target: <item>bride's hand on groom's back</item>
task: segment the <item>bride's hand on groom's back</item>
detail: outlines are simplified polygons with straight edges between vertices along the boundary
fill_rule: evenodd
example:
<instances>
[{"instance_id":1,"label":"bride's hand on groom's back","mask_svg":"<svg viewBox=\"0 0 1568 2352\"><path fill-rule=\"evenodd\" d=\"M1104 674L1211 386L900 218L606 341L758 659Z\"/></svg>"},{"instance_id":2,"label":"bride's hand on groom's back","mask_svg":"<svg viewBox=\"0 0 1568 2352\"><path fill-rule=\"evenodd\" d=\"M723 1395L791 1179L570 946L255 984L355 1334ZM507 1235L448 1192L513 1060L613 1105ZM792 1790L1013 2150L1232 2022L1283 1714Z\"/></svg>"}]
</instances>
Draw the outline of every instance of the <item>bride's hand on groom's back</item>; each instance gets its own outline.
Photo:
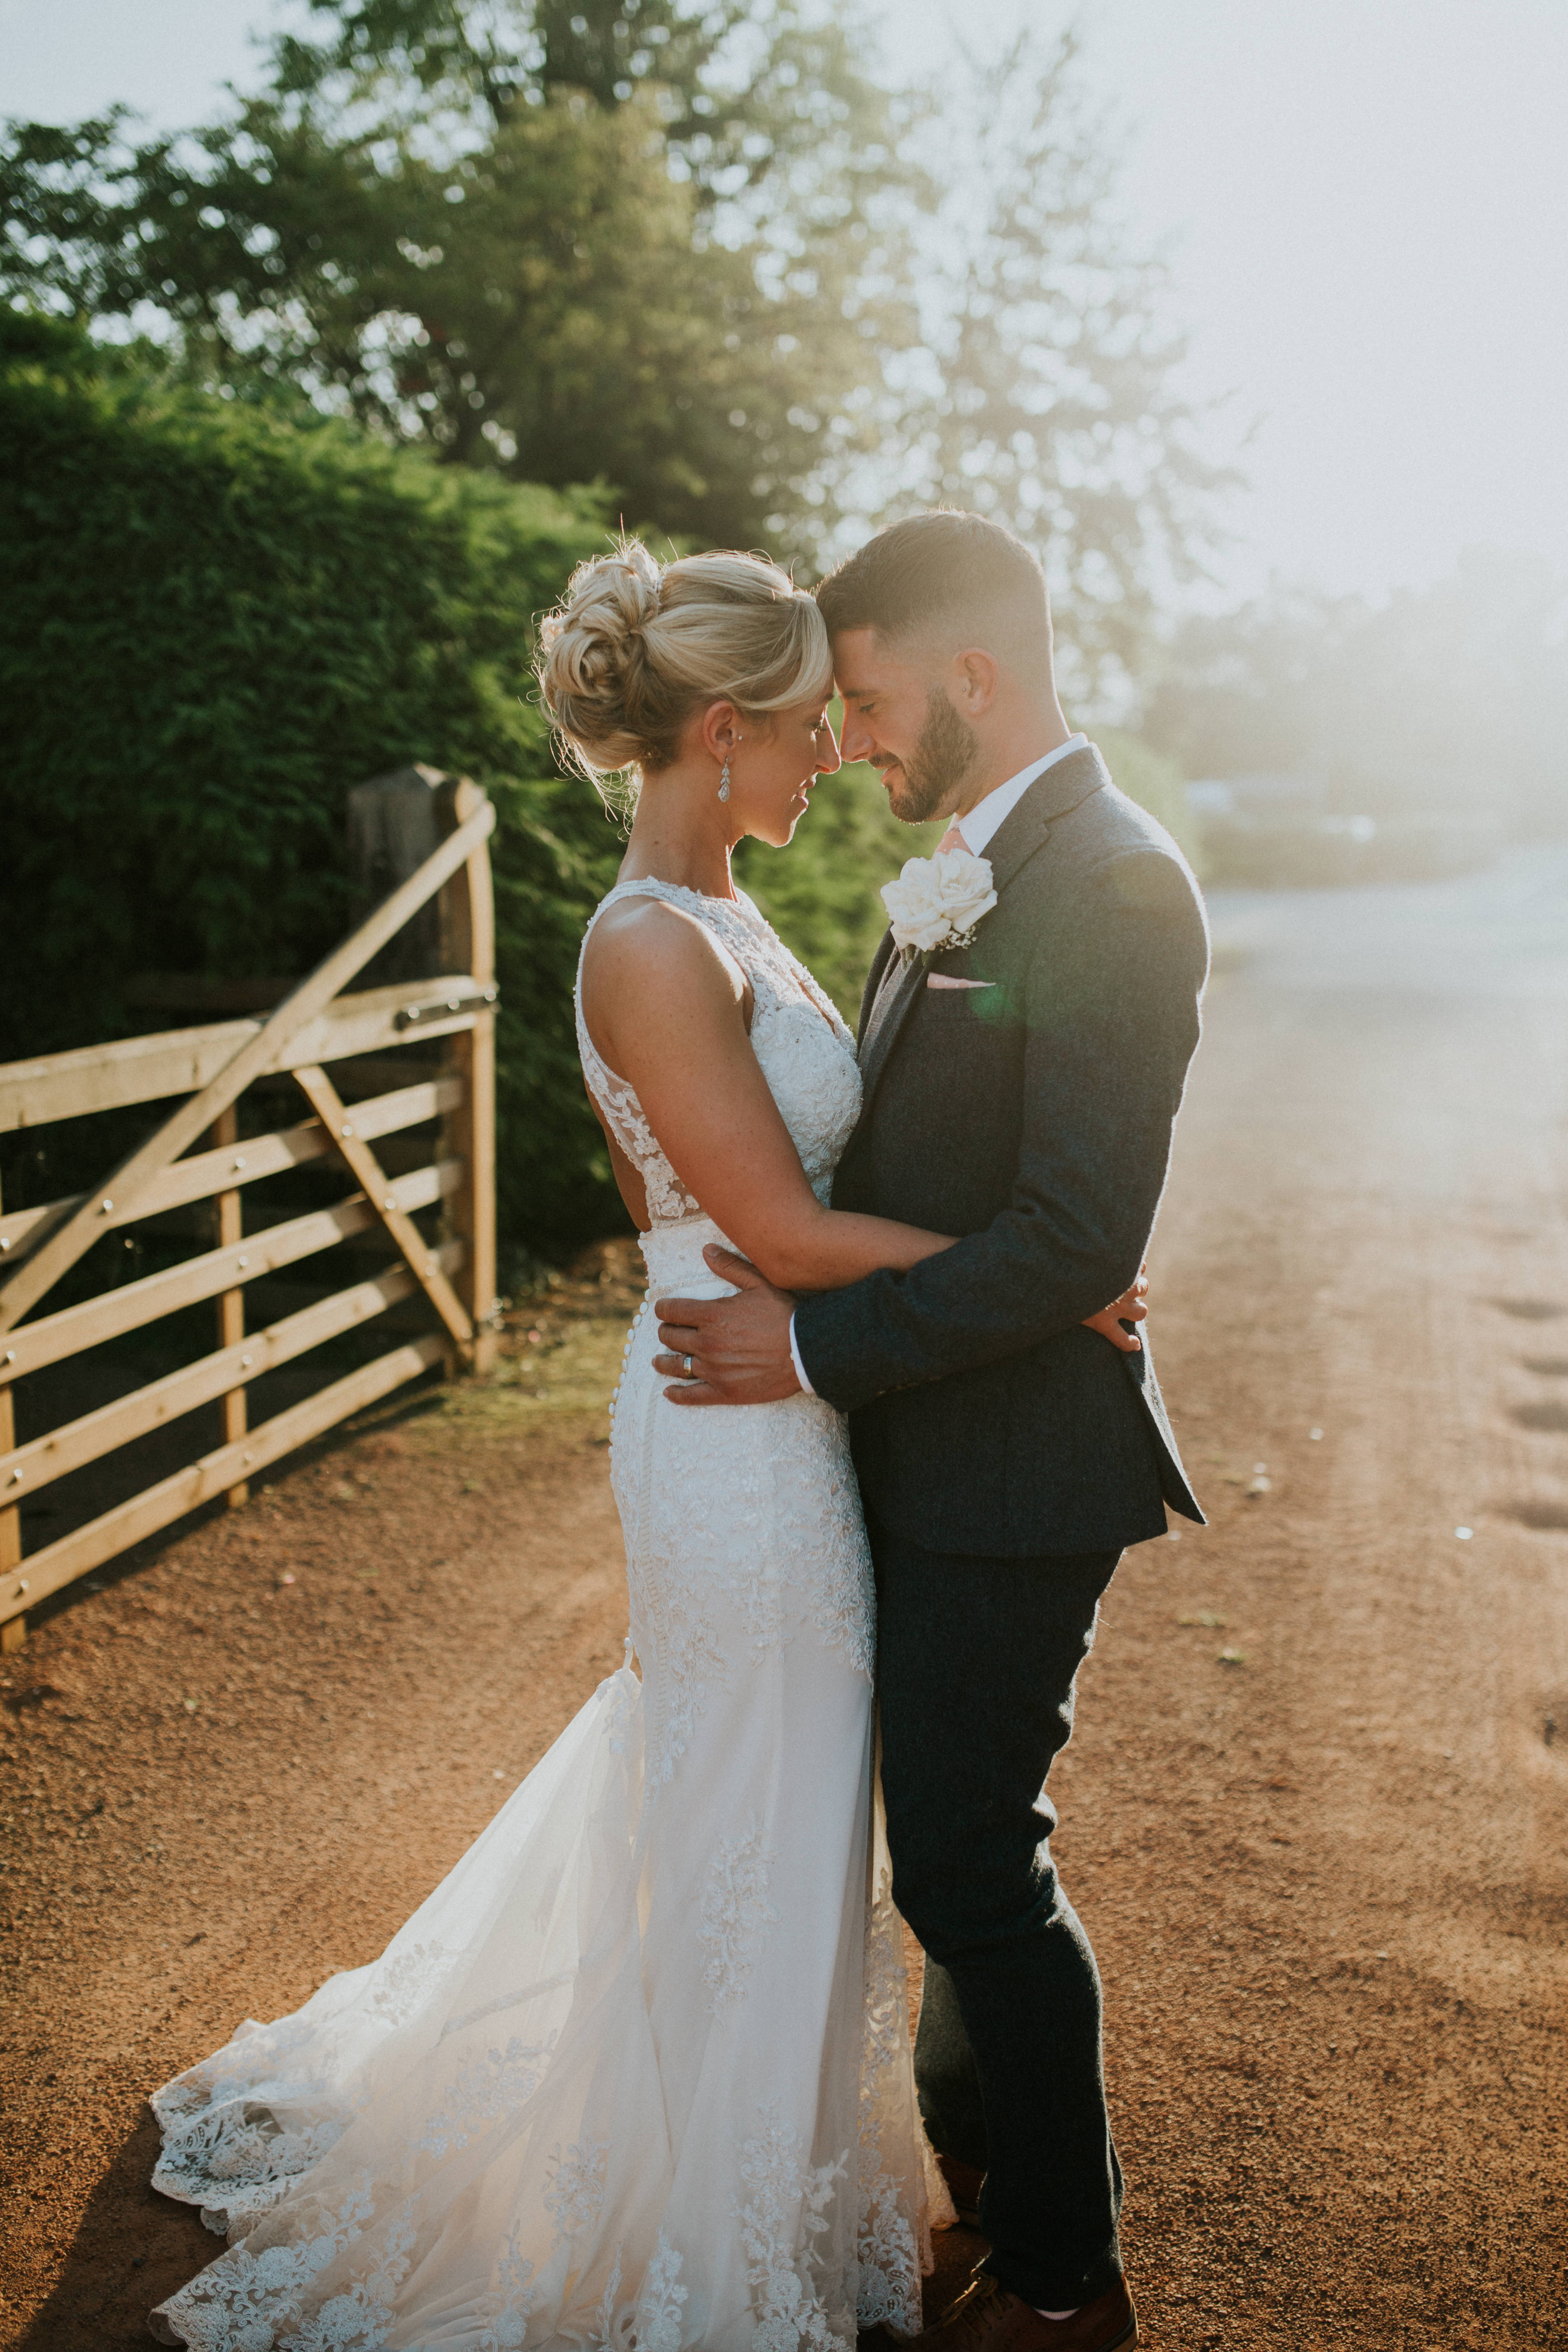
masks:
<instances>
[{"instance_id":1,"label":"bride's hand on groom's back","mask_svg":"<svg viewBox=\"0 0 1568 2352\"><path fill-rule=\"evenodd\" d=\"M1121 1353L1142 1352L1142 1343L1137 1334L1123 1329L1126 1321L1137 1323L1148 1318L1146 1300L1149 1286L1146 1266L1142 1267L1132 1286L1121 1297L1095 1315L1085 1318L1085 1326L1107 1338Z\"/></svg>"},{"instance_id":2,"label":"bride's hand on groom's back","mask_svg":"<svg viewBox=\"0 0 1568 2352\"><path fill-rule=\"evenodd\" d=\"M654 1359L655 1370L675 1383L663 1393L680 1405L742 1404L777 1401L797 1393L802 1386L794 1368L789 1336L795 1298L768 1283L747 1260L710 1244L703 1253L714 1274L737 1286L735 1296L710 1301L662 1297L655 1302L662 1352Z\"/></svg>"}]
</instances>

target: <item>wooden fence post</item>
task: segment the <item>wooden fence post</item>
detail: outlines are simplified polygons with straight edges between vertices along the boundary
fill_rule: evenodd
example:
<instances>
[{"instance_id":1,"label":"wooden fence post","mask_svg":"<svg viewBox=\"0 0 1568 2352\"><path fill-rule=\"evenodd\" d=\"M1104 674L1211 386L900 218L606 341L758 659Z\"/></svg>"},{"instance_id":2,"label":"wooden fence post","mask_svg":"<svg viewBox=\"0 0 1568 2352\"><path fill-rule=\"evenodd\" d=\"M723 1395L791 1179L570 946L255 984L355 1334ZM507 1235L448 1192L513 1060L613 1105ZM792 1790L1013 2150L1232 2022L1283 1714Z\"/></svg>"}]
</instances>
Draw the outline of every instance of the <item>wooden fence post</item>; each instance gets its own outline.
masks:
<instances>
[{"instance_id":1,"label":"wooden fence post","mask_svg":"<svg viewBox=\"0 0 1568 2352\"><path fill-rule=\"evenodd\" d=\"M238 1287L221 1293L216 1302L217 1341L220 1348L237 1347L245 1336L245 1295ZM221 1249L238 1244L243 1237L242 1193L237 1188L216 1194L216 1244ZM224 1444L234 1444L247 1433L247 1396L244 1386L227 1391L222 1398ZM220 1113L209 1132L210 1145L233 1150L238 1141L237 1108L232 1104ZM240 1508L248 1499L248 1483L241 1483L227 1491L226 1502L230 1509ZM235 1171L237 1175L244 1168L243 1155L235 1155Z\"/></svg>"},{"instance_id":2,"label":"wooden fence post","mask_svg":"<svg viewBox=\"0 0 1568 2352\"><path fill-rule=\"evenodd\" d=\"M468 1369L481 1376L492 1371L498 1349L499 1299L495 1206L495 1012L490 1004L477 1010L472 1027L451 1039L452 1067L463 1085L462 1102L443 1129L442 1155L463 1159L464 1179L447 1206L450 1231L466 1244L466 1257L457 1285L475 1328ZM442 959L447 969L468 972L480 992L494 986L493 889L488 839L481 840L440 893ZM459 829L483 807L486 796L468 779L456 779L443 789L441 812L444 832Z\"/></svg>"},{"instance_id":3,"label":"wooden fence post","mask_svg":"<svg viewBox=\"0 0 1568 2352\"><path fill-rule=\"evenodd\" d=\"M19 1507L0 1497L0 1576L20 1568L22 1557ZM11 1452L15 1445L14 1392L9 1382L0 1385L0 1457ZM26 1614L18 1614L0 1624L0 1654L9 1654L20 1648L26 1640Z\"/></svg>"}]
</instances>

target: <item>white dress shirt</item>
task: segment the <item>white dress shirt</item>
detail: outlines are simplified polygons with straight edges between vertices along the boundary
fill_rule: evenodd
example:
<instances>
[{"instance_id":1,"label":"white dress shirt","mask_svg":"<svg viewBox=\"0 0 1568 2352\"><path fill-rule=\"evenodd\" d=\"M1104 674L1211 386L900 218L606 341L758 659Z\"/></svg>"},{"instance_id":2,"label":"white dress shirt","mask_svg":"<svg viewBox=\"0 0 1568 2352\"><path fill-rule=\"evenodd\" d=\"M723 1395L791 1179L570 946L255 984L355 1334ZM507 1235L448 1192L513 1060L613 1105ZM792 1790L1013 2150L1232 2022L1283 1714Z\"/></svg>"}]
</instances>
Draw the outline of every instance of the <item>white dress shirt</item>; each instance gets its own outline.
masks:
<instances>
[{"instance_id":1,"label":"white dress shirt","mask_svg":"<svg viewBox=\"0 0 1568 2352\"><path fill-rule=\"evenodd\" d=\"M1026 792L1047 769L1088 745L1088 736L1079 731L1046 755L984 795L966 815L955 821L971 855L981 856Z\"/></svg>"},{"instance_id":2,"label":"white dress shirt","mask_svg":"<svg viewBox=\"0 0 1568 2352\"><path fill-rule=\"evenodd\" d=\"M982 797L966 815L955 821L970 855L981 856L1031 785L1052 765L1079 751L1088 748L1088 737L1078 731L1047 755L1024 769ZM816 1394L805 1373L796 1342L795 1318L792 1314L788 1333L791 1361L803 1391Z\"/></svg>"}]
</instances>

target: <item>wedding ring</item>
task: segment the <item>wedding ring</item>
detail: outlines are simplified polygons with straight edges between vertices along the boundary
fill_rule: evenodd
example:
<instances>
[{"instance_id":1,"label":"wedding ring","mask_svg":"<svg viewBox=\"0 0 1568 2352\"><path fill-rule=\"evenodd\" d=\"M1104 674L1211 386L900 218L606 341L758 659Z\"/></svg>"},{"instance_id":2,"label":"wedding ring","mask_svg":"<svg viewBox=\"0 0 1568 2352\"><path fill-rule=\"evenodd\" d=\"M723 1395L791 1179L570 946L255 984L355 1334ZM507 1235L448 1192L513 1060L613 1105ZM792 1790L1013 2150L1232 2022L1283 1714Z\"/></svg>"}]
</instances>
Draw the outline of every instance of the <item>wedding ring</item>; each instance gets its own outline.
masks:
<instances>
[{"instance_id":1,"label":"wedding ring","mask_svg":"<svg viewBox=\"0 0 1568 2352\"><path fill-rule=\"evenodd\" d=\"M692 1359L689 1353L683 1357L683 1367L684 1376L689 1380L692 1375Z\"/></svg>"}]
</instances>

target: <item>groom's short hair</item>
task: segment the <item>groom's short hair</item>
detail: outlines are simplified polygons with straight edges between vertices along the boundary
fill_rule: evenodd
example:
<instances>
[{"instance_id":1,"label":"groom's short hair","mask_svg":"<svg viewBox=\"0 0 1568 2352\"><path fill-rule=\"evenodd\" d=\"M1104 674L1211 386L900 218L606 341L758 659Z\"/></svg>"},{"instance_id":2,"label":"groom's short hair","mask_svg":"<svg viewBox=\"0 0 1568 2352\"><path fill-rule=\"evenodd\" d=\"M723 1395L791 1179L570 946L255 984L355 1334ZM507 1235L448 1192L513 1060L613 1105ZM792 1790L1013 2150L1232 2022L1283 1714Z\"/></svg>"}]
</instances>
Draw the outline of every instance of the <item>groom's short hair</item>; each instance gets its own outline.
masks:
<instances>
[{"instance_id":1,"label":"groom's short hair","mask_svg":"<svg viewBox=\"0 0 1568 2352\"><path fill-rule=\"evenodd\" d=\"M1034 656L1049 647L1051 624L1045 572L1033 552L1010 531L981 516L946 509L925 512L887 528L828 574L815 592L830 635L867 626L893 640L925 631L976 642L978 633L996 653Z\"/></svg>"}]
</instances>

